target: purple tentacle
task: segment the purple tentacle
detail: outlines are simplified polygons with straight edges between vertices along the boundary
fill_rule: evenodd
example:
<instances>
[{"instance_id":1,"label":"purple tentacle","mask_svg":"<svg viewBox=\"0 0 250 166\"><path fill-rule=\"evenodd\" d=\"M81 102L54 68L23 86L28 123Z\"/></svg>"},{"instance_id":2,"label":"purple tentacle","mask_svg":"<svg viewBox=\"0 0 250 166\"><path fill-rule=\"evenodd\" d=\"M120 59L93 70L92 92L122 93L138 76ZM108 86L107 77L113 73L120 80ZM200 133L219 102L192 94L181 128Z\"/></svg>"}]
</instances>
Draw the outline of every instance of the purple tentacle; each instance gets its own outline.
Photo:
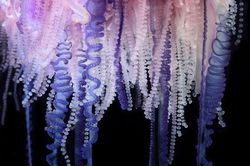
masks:
<instances>
[{"instance_id":1,"label":"purple tentacle","mask_svg":"<svg viewBox=\"0 0 250 166\"><path fill-rule=\"evenodd\" d=\"M82 106L79 111L79 114L77 118L78 120L78 122L75 126L75 165L79 165L79 166L83 165L82 153L81 148L84 142L84 136L83 132L84 130L85 118L83 114L84 109ZM85 99L86 95L86 89L85 85L87 84L86 81L86 69L87 65L85 64L87 60L87 56L85 51L83 50L78 50L78 52L77 56L78 56L82 59L78 60L78 64L81 75L81 79L79 82L79 101L83 101Z\"/></svg>"},{"instance_id":2,"label":"purple tentacle","mask_svg":"<svg viewBox=\"0 0 250 166\"><path fill-rule=\"evenodd\" d=\"M26 123L27 135L27 143L28 159L28 165L31 166L32 166L32 149L31 144L32 146L31 135L32 128L31 113L31 106L29 105L28 104L25 108Z\"/></svg>"},{"instance_id":3,"label":"purple tentacle","mask_svg":"<svg viewBox=\"0 0 250 166\"><path fill-rule=\"evenodd\" d=\"M91 72L92 68L98 66L101 62L101 58L93 55L94 54L102 49L102 43L92 43L93 40L98 38L103 37L103 29L104 29L102 24L105 20L104 15L106 8L106 1L102 0L97 1L89 0L86 4L86 8L89 13L91 17L90 21L85 29L86 33L85 41L87 45L86 55L87 61L91 62L86 67L86 80L90 80L90 85L86 93L88 97L87 101L83 103L83 114L86 119L85 127L85 131L88 136L89 137L85 137L83 148L83 158L87 160L87 165L90 166L92 165L92 144L97 141L98 133L97 121L95 116L92 111L92 106L99 102L99 98L94 92L101 84L100 80L94 77Z\"/></svg>"},{"instance_id":4,"label":"purple tentacle","mask_svg":"<svg viewBox=\"0 0 250 166\"><path fill-rule=\"evenodd\" d=\"M223 96L225 88L225 83L226 79L225 77L224 68L228 65L230 57L230 52L231 54L230 48L232 43L231 40L231 32L229 32L224 24L226 22L222 22L217 28L217 33L212 45L212 55L209 60L209 65L206 77L203 83L204 88L201 94L200 115L198 122L198 134L197 157L197 166L203 165L208 166L212 165L212 163L208 161L205 157L206 149L212 144L212 140L211 135L213 134L213 130L209 126L211 127L216 116L217 112L216 108L220 106L220 102Z\"/></svg>"},{"instance_id":5,"label":"purple tentacle","mask_svg":"<svg viewBox=\"0 0 250 166\"><path fill-rule=\"evenodd\" d=\"M167 153L168 149L167 150L168 145L168 141L167 137L168 133L168 115L169 95L170 95L169 88L170 73L171 51L170 36L170 32L168 32L166 38L164 55L162 56L163 60L161 70L160 87L161 85L162 97L161 106L159 110L158 119L158 138L159 158L159 165L162 166L167 166L168 164L167 157L165 157L169 154Z\"/></svg>"},{"instance_id":6,"label":"purple tentacle","mask_svg":"<svg viewBox=\"0 0 250 166\"><path fill-rule=\"evenodd\" d=\"M71 46L70 43L60 43L58 46L57 50L58 50L56 62L55 60L52 64L53 66L55 71L55 75L54 82L51 86L54 91L56 92L55 99L53 103L55 110L51 111L52 112L47 112L46 117L47 122L48 126L45 130L49 133L48 134L54 141L54 142L46 147L53 152L46 156L46 158L49 164L53 166L58 164L57 163L57 153L59 146L60 148L62 137L62 133L65 127L64 119L65 115L65 113L69 111L68 110L67 105L70 103L66 100L71 96L73 88L70 85L71 78L67 70L67 66L68 60L72 59L71 58L71 54L69 50Z\"/></svg>"},{"instance_id":7,"label":"purple tentacle","mask_svg":"<svg viewBox=\"0 0 250 166\"><path fill-rule=\"evenodd\" d=\"M121 59L120 48L122 28L123 21L121 1L120 0L116 0L115 3L114 7L119 11L119 20L120 18L119 26L119 30L117 42L116 47L115 55L115 59L114 63L116 67L116 87L118 95L118 98L122 109L124 110L128 108L128 101L125 90L125 86L123 82L122 68L121 63Z\"/></svg>"}]
</instances>

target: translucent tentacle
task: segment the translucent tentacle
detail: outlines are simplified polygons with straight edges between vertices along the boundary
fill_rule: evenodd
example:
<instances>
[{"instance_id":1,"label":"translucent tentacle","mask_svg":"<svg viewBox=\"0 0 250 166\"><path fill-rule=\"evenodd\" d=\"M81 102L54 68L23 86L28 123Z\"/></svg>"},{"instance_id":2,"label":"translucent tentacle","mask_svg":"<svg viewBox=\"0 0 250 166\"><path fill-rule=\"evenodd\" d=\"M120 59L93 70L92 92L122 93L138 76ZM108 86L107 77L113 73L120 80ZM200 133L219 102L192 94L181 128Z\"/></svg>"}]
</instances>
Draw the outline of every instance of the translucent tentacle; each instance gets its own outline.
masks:
<instances>
[{"instance_id":1,"label":"translucent tentacle","mask_svg":"<svg viewBox=\"0 0 250 166\"><path fill-rule=\"evenodd\" d=\"M167 157L165 157L169 154L167 153L168 149L167 150L168 144L168 114L169 116L168 110L169 102L170 88L169 84L170 78L170 72L171 52L171 42L170 44L171 38L171 34L169 31L167 34L167 38L165 44L165 49L163 57L163 62L161 68L161 77L160 81L161 89L161 104L159 109L158 118L158 143L159 153L158 151L159 157L159 165L163 166L167 166L168 164Z\"/></svg>"},{"instance_id":2,"label":"translucent tentacle","mask_svg":"<svg viewBox=\"0 0 250 166\"><path fill-rule=\"evenodd\" d=\"M7 108L7 101L9 86L11 80L12 68L13 70L12 66L9 66L7 73L7 76L5 84L5 88L2 99L3 105L3 107L1 113L1 125L4 125L5 123L6 114Z\"/></svg>"},{"instance_id":3,"label":"translucent tentacle","mask_svg":"<svg viewBox=\"0 0 250 166\"><path fill-rule=\"evenodd\" d=\"M149 151L149 161L148 165L150 166L154 166L156 165L155 161L156 163L156 138L155 136L156 132L156 128L155 124L156 126L155 122L156 124L155 117L155 112L152 113L152 118L150 122L150 136Z\"/></svg>"},{"instance_id":4,"label":"translucent tentacle","mask_svg":"<svg viewBox=\"0 0 250 166\"><path fill-rule=\"evenodd\" d=\"M90 166L92 165L92 144L97 141L97 135L98 131L97 122L96 118L92 111L92 107L99 101L99 97L95 94L95 90L99 88L100 84L100 80L99 80L93 76L93 69L100 64L101 58L95 55L102 49L102 44L98 42L98 38L103 37L103 27L102 23L104 22L104 15L106 7L106 2L102 1L98 2L90 0L86 4L86 8L89 13L91 18L85 30L86 34L85 40L87 47L86 53L86 57L89 63L86 67L86 80L88 81L89 85L86 92L86 98L83 104L83 114L86 118L85 131L86 136L84 137L83 152L83 158L87 160L87 165Z\"/></svg>"},{"instance_id":5,"label":"translucent tentacle","mask_svg":"<svg viewBox=\"0 0 250 166\"><path fill-rule=\"evenodd\" d=\"M23 68L18 68L17 67L16 72L13 78L14 85L13 92L13 96L16 107L16 110L19 111L20 111L20 105L18 99L17 89L17 85L20 81L19 80L19 76L20 78L22 71L23 73Z\"/></svg>"},{"instance_id":6,"label":"translucent tentacle","mask_svg":"<svg viewBox=\"0 0 250 166\"><path fill-rule=\"evenodd\" d=\"M213 41L212 46L212 52L211 56L208 61L209 65L207 70L207 74L202 85L203 89L201 93L200 104L200 114L198 122L198 133L197 156L197 165L204 165L208 166L213 164L207 160L205 155L206 149L212 144L212 140L211 136L214 131L210 128L216 116L217 112L217 108L220 107L220 103L223 96L223 93L225 89L225 80L226 82L225 73L225 67L228 65L230 57L232 43L231 36L232 38L232 33L230 29L231 28L230 24L226 24L228 17L231 14L229 10L229 13L227 13L223 16L219 18L219 23L217 29L216 37ZM235 1L231 4L234 9Z\"/></svg>"},{"instance_id":7,"label":"translucent tentacle","mask_svg":"<svg viewBox=\"0 0 250 166\"><path fill-rule=\"evenodd\" d=\"M57 163L57 149L60 147L62 138L62 133L65 127L64 119L65 115L65 113L69 111L68 110L67 105L70 103L66 100L71 96L72 92L72 87L70 86L70 82L71 78L67 70L67 66L68 62L71 58L71 54L69 51L71 44L66 42L62 43L60 43L57 48L58 52L57 54L57 58L52 64L55 71L55 75L54 82L51 86L53 90L55 93L55 99L53 103L53 105L55 109L46 113L46 118L48 126L46 129L49 135L54 141L54 142L46 147L53 152L46 156L46 158L49 164L53 166L58 164Z\"/></svg>"},{"instance_id":8,"label":"translucent tentacle","mask_svg":"<svg viewBox=\"0 0 250 166\"><path fill-rule=\"evenodd\" d=\"M28 105L26 105L25 110L26 123L27 135L27 143L28 159L28 165L30 166L34 165L32 163L32 149L31 134L32 128L31 113L31 107L28 103Z\"/></svg>"},{"instance_id":9,"label":"translucent tentacle","mask_svg":"<svg viewBox=\"0 0 250 166\"><path fill-rule=\"evenodd\" d=\"M123 81L122 69L121 62L121 53L120 49L121 37L123 22L122 17L122 13L121 4L120 0L117 0L113 3L115 3L115 7L116 9L115 14L116 18L117 16L116 25L119 30L117 31L119 32L118 35L117 43L115 47L116 47L116 51L114 57L115 55L115 59L114 63L116 67L116 89L118 94L118 98L122 109L124 110L128 108L128 102L125 90L125 87Z\"/></svg>"}]
</instances>

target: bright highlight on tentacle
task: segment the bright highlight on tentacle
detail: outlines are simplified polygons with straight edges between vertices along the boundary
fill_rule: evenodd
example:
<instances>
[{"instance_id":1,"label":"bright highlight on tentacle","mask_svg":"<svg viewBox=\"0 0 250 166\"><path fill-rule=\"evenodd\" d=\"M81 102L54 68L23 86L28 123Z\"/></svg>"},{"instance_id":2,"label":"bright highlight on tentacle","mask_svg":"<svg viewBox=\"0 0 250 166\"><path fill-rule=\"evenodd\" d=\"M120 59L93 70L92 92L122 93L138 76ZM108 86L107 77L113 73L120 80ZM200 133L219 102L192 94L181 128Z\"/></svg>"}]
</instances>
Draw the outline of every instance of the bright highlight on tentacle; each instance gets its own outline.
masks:
<instances>
[{"instance_id":1,"label":"bright highlight on tentacle","mask_svg":"<svg viewBox=\"0 0 250 166\"><path fill-rule=\"evenodd\" d=\"M83 165L92 166L95 161L92 160L92 145L98 140L98 125L117 95L122 110L131 111L140 107L144 110L145 117L151 121L150 130L149 165L154 166L157 162L161 166L169 165L174 161L175 149L177 138L182 136L182 129L188 127L185 118L185 107L192 102L193 97L199 96L200 108L198 124L197 165L213 165L206 158L206 149L213 143L211 138L213 121L217 117L220 125L224 127L222 103L221 102L225 88L226 76L224 69L228 65L233 46L239 44L242 37L244 21L244 2L233 0L101 0L63 0L0 0L0 71L5 74L0 77L5 80L0 113L1 125L5 124L8 113L7 100L12 79L14 82L13 95L17 110L21 110L18 97L18 84L22 84L23 90L22 105L26 111L26 123L28 139L28 164L32 166L32 150L31 138L32 132L32 104L42 96L47 94L46 120L47 124L46 130L51 139L51 143L47 147L50 152L46 157L48 164L53 166L58 165L58 157L61 152L67 166L74 165ZM74 162L68 151L68 140L71 133L75 133Z\"/></svg>"}]
</instances>

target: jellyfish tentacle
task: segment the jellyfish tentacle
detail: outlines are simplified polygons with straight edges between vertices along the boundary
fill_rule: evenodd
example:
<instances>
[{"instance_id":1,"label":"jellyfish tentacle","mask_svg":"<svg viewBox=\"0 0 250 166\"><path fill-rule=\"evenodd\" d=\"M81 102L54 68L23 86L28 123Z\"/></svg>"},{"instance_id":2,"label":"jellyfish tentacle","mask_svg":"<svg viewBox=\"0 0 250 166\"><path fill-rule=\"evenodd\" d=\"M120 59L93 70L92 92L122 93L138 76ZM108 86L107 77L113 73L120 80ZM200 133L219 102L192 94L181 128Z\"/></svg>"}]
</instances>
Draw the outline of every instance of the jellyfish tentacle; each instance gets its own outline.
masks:
<instances>
[{"instance_id":1,"label":"jellyfish tentacle","mask_svg":"<svg viewBox=\"0 0 250 166\"><path fill-rule=\"evenodd\" d=\"M5 30L12 34L12 36L6 36L7 38L4 37L3 42L3 44L5 44L5 41L8 37L8 41L6 44L8 45L2 45L5 46L7 46L6 51L8 52L3 52L3 53L7 53L8 56L7 56L6 60L2 62L2 65L0 70L1 72L5 72L7 69L7 74L3 96L2 98L3 106L1 114L1 125L4 125L7 108L7 100L9 88L9 86L13 72L14 69L17 68L17 60L16 56L17 48L17 43L15 40L17 39L16 31L14 27L12 30ZM10 20L11 23L14 20ZM2 55L5 56L4 54ZM14 41L12 41L13 39Z\"/></svg>"},{"instance_id":2,"label":"jellyfish tentacle","mask_svg":"<svg viewBox=\"0 0 250 166\"><path fill-rule=\"evenodd\" d=\"M84 143L82 149L82 157L87 160L87 165L90 166L92 165L92 144L96 142L98 130L96 116L92 113L92 108L99 100L99 96L95 95L95 90L99 88L101 83L100 80L93 76L93 69L101 63L101 58L95 54L100 52L103 47L101 43L98 42L98 38L103 37L103 31L104 29L102 25L105 19L104 15L106 8L106 1L101 1L97 2L97 1L88 0L86 4L86 8L90 16L90 20L87 25L85 30L86 34L85 41L87 46L86 55L87 60L89 64L86 67L86 81L88 81L88 86L85 99L83 102L83 114L86 119L85 128L85 134L88 135L84 137Z\"/></svg>"},{"instance_id":3,"label":"jellyfish tentacle","mask_svg":"<svg viewBox=\"0 0 250 166\"><path fill-rule=\"evenodd\" d=\"M220 103L225 89L225 80L226 82L225 73L225 68L229 62L231 52L232 40L232 31L230 31L231 25L227 24L227 20L230 14L230 9L224 16L219 18L219 23L217 27L216 37L213 41L212 46L212 52L208 62L209 64L207 71L206 77L204 79L203 90L201 93L200 110L200 114L198 122L199 127L198 128L198 133L197 156L197 165L212 165L212 163L208 161L205 157L206 149L212 144L212 140L211 136L214 132L210 125L212 125L217 113L217 108L220 107ZM235 2L232 2L232 6L236 5Z\"/></svg>"},{"instance_id":4,"label":"jellyfish tentacle","mask_svg":"<svg viewBox=\"0 0 250 166\"><path fill-rule=\"evenodd\" d=\"M109 56L114 54L115 50L109 45L111 41L107 41L114 38L112 38L113 34L115 36L117 36L108 31L107 24L104 28L104 35L105 40L103 44L103 51L106 51L105 56L104 54L106 61L106 68L111 70L107 70L106 76L106 80L105 84L106 86L105 93L100 105L100 114L97 115L97 118L100 119L103 117L104 111L108 109L108 108L112 103L113 102L116 95L116 90L115 85L116 87L115 79L116 77L114 61L115 57L113 56ZM114 33L116 33L115 31Z\"/></svg>"},{"instance_id":5,"label":"jellyfish tentacle","mask_svg":"<svg viewBox=\"0 0 250 166\"><path fill-rule=\"evenodd\" d=\"M27 137L27 153L28 161L28 165L30 166L34 165L32 163L32 141L31 137L32 127L32 107L30 102L26 102L28 103L25 103L25 105L23 105L25 109L25 119L26 123ZM28 96L30 92L33 85L34 84L30 83L29 84L27 88L23 97L24 98L26 98L27 94Z\"/></svg>"},{"instance_id":6,"label":"jellyfish tentacle","mask_svg":"<svg viewBox=\"0 0 250 166\"><path fill-rule=\"evenodd\" d=\"M8 52L7 47L8 49L7 45L8 47L8 37L4 27L1 26L0 33L0 39L1 43L0 43L1 45L0 46L1 50L0 48L1 59L0 70L2 72L4 72L6 67L5 67L7 63L8 65Z\"/></svg>"},{"instance_id":7,"label":"jellyfish tentacle","mask_svg":"<svg viewBox=\"0 0 250 166\"><path fill-rule=\"evenodd\" d=\"M15 73L12 80L14 83L13 94L13 98L16 106L16 110L19 111L20 111L20 106L18 98L17 89L18 83L20 83L20 79L19 81L21 75L23 71L23 67L24 68L21 64L21 62L17 62L16 68L15 69Z\"/></svg>"},{"instance_id":8,"label":"jellyfish tentacle","mask_svg":"<svg viewBox=\"0 0 250 166\"><path fill-rule=\"evenodd\" d=\"M62 133L65 127L64 119L65 115L65 113L69 111L68 110L67 105L70 103L66 100L71 96L72 92L72 88L70 85L71 77L69 76L68 69L67 65L69 60L71 59L71 52L69 51L71 47L71 43L64 41L66 42L59 43L58 47L57 48L57 59L51 63L54 68L55 72L54 80L53 84L51 84L52 89L55 93L55 99L53 103L53 105L55 109L51 111L46 113L46 118L48 126L46 129L49 135L54 141L54 142L46 147L53 152L46 156L46 158L49 164L52 165L57 165L57 149L60 147L62 138Z\"/></svg>"},{"instance_id":9,"label":"jellyfish tentacle","mask_svg":"<svg viewBox=\"0 0 250 166\"><path fill-rule=\"evenodd\" d=\"M69 133L72 128L78 121L77 115L79 114L79 106L78 95L77 93L73 93L72 95L72 99L70 105L69 104L70 112L69 119L62 133L63 133L63 136L61 142L61 149L60 149L67 165L68 166L72 165L71 164L71 161L68 154L66 147L66 145Z\"/></svg>"},{"instance_id":10,"label":"jellyfish tentacle","mask_svg":"<svg viewBox=\"0 0 250 166\"><path fill-rule=\"evenodd\" d=\"M79 67L79 73L81 74L79 80L78 88L79 90L79 94L77 95L79 103L79 109L76 114L76 118L77 122L75 125L75 165L83 165L82 156L82 148L81 148L84 142L84 135L85 121L85 117L83 113L84 109L83 105L83 101L86 97L86 83L87 85L86 78L86 74L87 60L86 51L82 49L78 49L76 52L77 60L77 64Z\"/></svg>"},{"instance_id":11,"label":"jellyfish tentacle","mask_svg":"<svg viewBox=\"0 0 250 166\"><path fill-rule=\"evenodd\" d=\"M134 66L135 76L137 76L138 81L141 92L142 93L144 98L148 97L147 86L147 82L148 84L147 78L147 74L146 65L145 61L147 60L147 52L150 48L146 43L150 42L149 27L148 29L149 21L149 12L150 10L149 3L143 0L138 2L138 6L139 8L137 22L138 26L136 30L136 38L134 51L132 57L133 58L134 55L135 59L132 59L132 65L135 63ZM133 84L133 79L132 82Z\"/></svg>"},{"instance_id":12,"label":"jellyfish tentacle","mask_svg":"<svg viewBox=\"0 0 250 166\"><path fill-rule=\"evenodd\" d=\"M134 2L135 14L136 18L135 20L136 28L134 34L135 32L135 45L133 51L131 55L131 73L132 74L131 81L132 84L135 84L138 79L139 81L139 85L142 90L143 88L144 90L143 85L144 81L140 81L138 77L139 75L139 63L140 57L143 57L142 52L144 42L146 39L147 32L146 34L147 28L147 16L149 7L148 6L147 1L143 0L139 0L141 1L136 1ZM143 90L143 94L145 91Z\"/></svg>"},{"instance_id":13,"label":"jellyfish tentacle","mask_svg":"<svg viewBox=\"0 0 250 166\"><path fill-rule=\"evenodd\" d=\"M168 110L169 104L170 88L169 84L170 78L170 72L171 52L171 42L170 44L171 38L171 33L169 30L166 34L167 38L165 42L165 49L163 57L162 56L163 60L161 68L160 89L161 87L161 104L159 109L158 118L158 138L159 158L159 164L163 166L167 166L168 164L167 157L165 157L169 154L167 153L168 149L167 150L168 144L168 137L167 139L168 133L168 114L169 116Z\"/></svg>"},{"instance_id":14,"label":"jellyfish tentacle","mask_svg":"<svg viewBox=\"0 0 250 166\"><path fill-rule=\"evenodd\" d=\"M145 110L144 115L145 113L146 118L150 119L151 112L152 112L151 108L151 104L152 104L155 97L158 91L159 85L160 74L160 70L162 62L162 58L164 50L163 48L164 48L166 38L167 30L169 29L170 23L170 18L172 14L172 1L168 1L164 4L166 7L166 9L168 12L164 21L164 26L162 29L162 36L158 39L159 44L157 46L156 44L155 51L153 57L154 64L153 69L153 73L154 73L152 81L151 89L149 94L145 102ZM157 106L157 105L158 104L154 105Z\"/></svg>"},{"instance_id":15,"label":"jellyfish tentacle","mask_svg":"<svg viewBox=\"0 0 250 166\"><path fill-rule=\"evenodd\" d=\"M150 122L150 135L149 150L149 159L148 164L149 166L153 166L157 165L155 164L156 158L155 160L156 156L156 136L155 138L156 134L156 125L155 116L155 112L156 111L152 112L152 120Z\"/></svg>"},{"instance_id":16,"label":"jellyfish tentacle","mask_svg":"<svg viewBox=\"0 0 250 166\"><path fill-rule=\"evenodd\" d=\"M130 111L132 110L133 105L132 96L130 88L131 87L130 85L128 69L128 65L126 61L128 60L127 56L128 52L126 51L125 50L125 44L126 43L121 43L120 54L121 54L121 59L122 73L124 81L124 83L127 99L128 105L127 110ZM122 42L124 37L124 33L122 33L121 40L121 42Z\"/></svg>"},{"instance_id":17,"label":"jellyfish tentacle","mask_svg":"<svg viewBox=\"0 0 250 166\"><path fill-rule=\"evenodd\" d=\"M115 25L113 20L110 24L109 19L115 20L114 19L114 13L113 4L107 4L106 6L106 10L105 17L107 20L105 24L104 25L104 36L103 49L106 61L106 68L108 69L106 75L106 80L105 85L106 87L104 95L100 105L100 111L97 115L97 119L100 120L105 112L107 110L114 100L116 96L116 83L115 79L116 79L115 67L114 60L115 62L115 57L109 55L114 55L115 53L115 43L117 39L118 35L117 34L117 26L115 29L111 28Z\"/></svg>"},{"instance_id":18,"label":"jellyfish tentacle","mask_svg":"<svg viewBox=\"0 0 250 166\"><path fill-rule=\"evenodd\" d=\"M118 94L118 98L122 109L124 110L128 108L128 102L123 81L122 67L121 62L121 52L120 48L122 31L123 23L122 13L123 13L122 9L121 2L120 0L116 0L114 1L115 13L115 21L114 19L117 29L118 35L115 47L115 55L114 53L115 58L114 63L116 67L116 90ZM117 21L116 19L117 17Z\"/></svg>"},{"instance_id":19,"label":"jellyfish tentacle","mask_svg":"<svg viewBox=\"0 0 250 166\"><path fill-rule=\"evenodd\" d=\"M224 89L225 87L224 82L225 84L225 78L224 69L228 63L230 54L227 52L229 51L229 47L225 47L222 49L221 47L219 52L215 53L213 48L213 53L210 59L210 65L208 68L208 70L206 78L206 88L204 94L204 101L201 101L203 105L202 110L204 115L202 122L200 119L199 123L200 127L199 128L199 137L200 142L198 142L198 152L197 150L199 160L202 164L206 164L208 162L207 161L204 157L205 150L202 150L210 146L212 141L211 139L211 135L214 131L212 129L208 129L207 126L213 124L213 122L212 122L215 117L216 112L215 112L217 107L219 107L219 103L223 96ZM215 39L215 42L213 43L213 47L217 47L224 42L218 39L218 35L220 34L222 35L224 39L229 37L231 35L226 32L222 33L218 32L216 37L218 40ZM222 60L222 61L218 59L219 56ZM199 158L200 156L201 160Z\"/></svg>"},{"instance_id":20,"label":"jellyfish tentacle","mask_svg":"<svg viewBox=\"0 0 250 166\"><path fill-rule=\"evenodd\" d=\"M31 111L32 113L31 107L28 103L25 107L25 113L26 121L27 137L27 143L28 159L28 165L31 166L32 166L32 149L31 134L32 128Z\"/></svg>"},{"instance_id":21,"label":"jellyfish tentacle","mask_svg":"<svg viewBox=\"0 0 250 166\"><path fill-rule=\"evenodd\" d=\"M7 108L7 101L9 86L10 81L13 68L11 67L13 66L9 66L8 68L6 81L5 84L5 88L2 99L3 105L3 107L1 113L1 125L4 125L5 123L6 114Z\"/></svg>"}]
</instances>

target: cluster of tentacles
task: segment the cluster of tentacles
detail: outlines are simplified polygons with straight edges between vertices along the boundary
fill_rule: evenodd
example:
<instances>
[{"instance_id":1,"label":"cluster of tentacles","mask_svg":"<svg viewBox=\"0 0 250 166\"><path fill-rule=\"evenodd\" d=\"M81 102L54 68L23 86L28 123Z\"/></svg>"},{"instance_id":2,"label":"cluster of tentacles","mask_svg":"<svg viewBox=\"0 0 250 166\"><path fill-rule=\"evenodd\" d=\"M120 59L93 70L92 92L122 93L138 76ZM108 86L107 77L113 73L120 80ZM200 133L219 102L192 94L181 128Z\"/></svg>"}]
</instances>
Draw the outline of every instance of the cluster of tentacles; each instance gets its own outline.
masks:
<instances>
[{"instance_id":1,"label":"cluster of tentacles","mask_svg":"<svg viewBox=\"0 0 250 166\"><path fill-rule=\"evenodd\" d=\"M244 6L243 1L227 0L72 0L0 0L0 36L1 72L6 74L6 81L2 100L1 123L4 126L7 107L7 98L11 77L14 82L14 98L18 110L20 109L16 92L18 82L23 84L22 106L25 107L28 136L28 149L29 165L32 165L31 131L31 121L32 103L45 94L47 94L46 131L53 141L47 147L51 152L47 157L48 164L56 166L59 150L64 157L67 165L84 165L83 158L89 166L93 165L92 156L92 144L97 141L98 133L98 123L117 95L122 109L130 111L140 106L144 111L145 117L151 121L151 133L149 165L155 165L155 150L158 149L158 162L160 166L171 164L174 158L176 139L182 135L182 128L189 127L185 121L185 106L192 102L192 98L199 94L200 110L198 124L197 165L213 165L205 159L206 148L210 146L212 142L211 138L213 122L218 115L219 124L225 126L222 117L224 113L221 107L221 103L225 86L225 68L229 62L232 46L239 44L242 37ZM67 151L67 137L74 128L75 136L75 164L71 161ZM159 148L155 148L155 140L154 136L157 131ZM154 123L157 115L158 124Z\"/></svg>"}]
</instances>

